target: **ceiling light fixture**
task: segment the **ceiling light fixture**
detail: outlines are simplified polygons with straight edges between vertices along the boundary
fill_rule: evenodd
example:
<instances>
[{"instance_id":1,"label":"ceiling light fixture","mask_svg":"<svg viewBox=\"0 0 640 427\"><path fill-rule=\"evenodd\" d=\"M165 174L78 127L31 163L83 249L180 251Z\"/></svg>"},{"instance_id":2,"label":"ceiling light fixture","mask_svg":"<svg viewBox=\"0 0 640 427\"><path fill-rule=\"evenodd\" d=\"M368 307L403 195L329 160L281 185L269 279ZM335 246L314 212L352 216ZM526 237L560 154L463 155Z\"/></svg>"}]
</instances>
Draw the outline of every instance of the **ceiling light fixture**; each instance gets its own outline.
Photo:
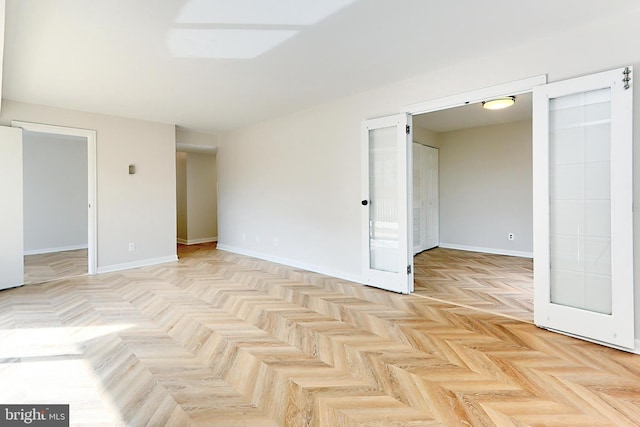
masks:
<instances>
[{"instance_id":1,"label":"ceiling light fixture","mask_svg":"<svg viewBox=\"0 0 640 427\"><path fill-rule=\"evenodd\" d=\"M515 96L510 96L484 101L482 103L483 108L491 110L495 110L507 108L515 104Z\"/></svg>"}]
</instances>

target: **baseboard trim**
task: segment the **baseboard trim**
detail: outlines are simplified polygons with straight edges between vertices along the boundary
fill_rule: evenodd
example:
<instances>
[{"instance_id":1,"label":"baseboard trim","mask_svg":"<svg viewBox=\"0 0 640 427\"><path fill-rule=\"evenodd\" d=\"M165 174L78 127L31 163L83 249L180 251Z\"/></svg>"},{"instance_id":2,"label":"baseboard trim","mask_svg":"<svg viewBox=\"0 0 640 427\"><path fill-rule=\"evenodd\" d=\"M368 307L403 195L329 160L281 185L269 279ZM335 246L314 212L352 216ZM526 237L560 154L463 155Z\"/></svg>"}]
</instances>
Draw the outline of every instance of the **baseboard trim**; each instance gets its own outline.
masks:
<instances>
[{"instance_id":1,"label":"baseboard trim","mask_svg":"<svg viewBox=\"0 0 640 427\"><path fill-rule=\"evenodd\" d=\"M202 238L198 239L194 239L186 240L188 239L177 238L177 243L187 245L191 245L204 243L217 242L219 237L215 236L217 237Z\"/></svg>"},{"instance_id":2,"label":"baseboard trim","mask_svg":"<svg viewBox=\"0 0 640 427\"><path fill-rule=\"evenodd\" d=\"M88 249L87 243L82 245L76 245L48 248L41 249L25 250L24 253L25 256L30 255L44 254L48 253L61 252L75 250L84 249Z\"/></svg>"},{"instance_id":3,"label":"baseboard trim","mask_svg":"<svg viewBox=\"0 0 640 427\"><path fill-rule=\"evenodd\" d=\"M174 262L179 260L175 254L171 256L154 258L138 261L131 262L98 267L97 272L99 274L119 271L126 270L160 264L170 262Z\"/></svg>"},{"instance_id":4,"label":"baseboard trim","mask_svg":"<svg viewBox=\"0 0 640 427\"><path fill-rule=\"evenodd\" d=\"M366 284L363 278L359 276L344 272L327 268L312 264L297 261L264 253L249 250L219 243L216 249L241 255L249 256L267 261L285 265L292 267L301 269L352 282L362 284Z\"/></svg>"},{"instance_id":5,"label":"baseboard trim","mask_svg":"<svg viewBox=\"0 0 640 427\"><path fill-rule=\"evenodd\" d=\"M501 249L490 248L460 245L444 243L440 243L439 247L443 248L475 252L479 252L500 255L512 256L528 258L533 258L533 253L531 252L513 251Z\"/></svg>"}]
</instances>

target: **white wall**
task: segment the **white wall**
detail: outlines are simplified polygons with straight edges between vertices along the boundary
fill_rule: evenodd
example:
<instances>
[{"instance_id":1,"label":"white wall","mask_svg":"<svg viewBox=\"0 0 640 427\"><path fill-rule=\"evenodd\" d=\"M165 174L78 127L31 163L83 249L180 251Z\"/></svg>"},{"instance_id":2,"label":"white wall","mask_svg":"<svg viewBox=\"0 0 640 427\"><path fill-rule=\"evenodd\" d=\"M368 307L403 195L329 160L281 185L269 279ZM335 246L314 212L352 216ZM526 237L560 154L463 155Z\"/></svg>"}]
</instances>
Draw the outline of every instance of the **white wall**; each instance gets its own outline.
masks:
<instances>
[{"instance_id":1,"label":"white wall","mask_svg":"<svg viewBox=\"0 0 640 427\"><path fill-rule=\"evenodd\" d=\"M360 122L364 117L357 107L337 105L336 109L327 107L318 110L264 123L234 132L218 150L218 195L219 243L224 248L339 276L357 280L360 274L360 211Z\"/></svg>"},{"instance_id":2,"label":"white wall","mask_svg":"<svg viewBox=\"0 0 640 427\"><path fill-rule=\"evenodd\" d=\"M437 139L438 133L415 125L413 127L413 141L421 144L437 148L439 148L439 143Z\"/></svg>"},{"instance_id":3,"label":"white wall","mask_svg":"<svg viewBox=\"0 0 640 427\"><path fill-rule=\"evenodd\" d=\"M23 131L23 168L24 224L24 249L26 254L40 253L71 249L86 248L88 242L87 143L87 138Z\"/></svg>"},{"instance_id":4,"label":"white wall","mask_svg":"<svg viewBox=\"0 0 640 427\"><path fill-rule=\"evenodd\" d=\"M532 256L533 249L532 162L532 139L531 120L474 128L436 134L440 149L440 228L441 246L526 256ZM507 240L508 233L515 233L515 241Z\"/></svg>"},{"instance_id":5,"label":"white wall","mask_svg":"<svg viewBox=\"0 0 640 427\"><path fill-rule=\"evenodd\" d=\"M98 272L106 271L172 260L176 260L176 209L175 130L173 125L88 113L3 100L3 106L0 124L7 126L13 120L97 130L97 238ZM128 175L128 164L136 164L136 174ZM128 249L128 243L135 243L136 250L131 253Z\"/></svg>"},{"instance_id":6,"label":"white wall","mask_svg":"<svg viewBox=\"0 0 640 427\"><path fill-rule=\"evenodd\" d=\"M5 23L6 1L4 0L0 0L0 99L2 98L3 66L4 45L5 29Z\"/></svg>"},{"instance_id":7,"label":"white wall","mask_svg":"<svg viewBox=\"0 0 640 427\"><path fill-rule=\"evenodd\" d=\"M640 49L633 49L629 41L640 40L639 15L635 12L579 27L567 28L565 34L542 38L512 49L501 51L368 92L237 130L225 135L218 151L219 223L219 240L221 247L309 268L338 276L357 279L361 278L360 209L360 124L362 120L406 111L404 106L543 74L551 82L632 64L640 71ZM635 228L636 307L640 306L640 228ZM640 201L640 149L634 153L636 206ZM636 96L635 128L640 129L640 96ZM636 316L636 330L640 333L640 311ZM635 214L636 224L640 224L640 209ZM636 132L636 145L640 144L640 132Z\"/></svg>"},{"instance_id":8,"label":"white wall","mask_svg":"<svg viewBox=\"0 0 640 427\"><path fill-rule=\"evenodd\" d=\"M176 143L179 147L180 151L188 152L201 150L207 152L215 152L215 149L218 147L220 138L218 134L214 133L209 133L199 132L183 128L179 126L176 126Z\"/></svg>"}]
</instances>

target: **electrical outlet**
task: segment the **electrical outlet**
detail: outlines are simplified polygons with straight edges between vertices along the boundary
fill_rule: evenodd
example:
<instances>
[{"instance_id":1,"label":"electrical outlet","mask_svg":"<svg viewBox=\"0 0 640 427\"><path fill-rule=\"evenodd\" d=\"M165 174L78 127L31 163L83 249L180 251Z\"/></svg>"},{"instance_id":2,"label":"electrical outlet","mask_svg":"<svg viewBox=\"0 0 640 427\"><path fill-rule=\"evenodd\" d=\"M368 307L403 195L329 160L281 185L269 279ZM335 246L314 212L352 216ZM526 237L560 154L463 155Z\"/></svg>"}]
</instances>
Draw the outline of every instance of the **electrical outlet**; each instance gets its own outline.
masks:
<instances>
[{"instance_id":1,"label":"electrical outlet","mask_svg":"<svg viewBox=\"0 0 640 427\"><path fill-rule=\"evenodd\" d=\"M260 235L256 235L255 238L256 243L260 243L261 240Z\"/></svg>"},{"instance_id":2,"label":"electrical outlet","mask_svg":"<svg viewBox=\"0 0 640 427\"><path fill-rule=\"evenodd\" d=\"M513 233L508 233L508 240L512 241L515 240L515 234Z\"/></svg>"},{"instance_id":3,"label":"electrical outlet","mask_svg":"<svg viewBox=\"0 0 640 427\"><path fill-rule=\"evenodd\" d=\"M273 244L274 246L278 246L279 242L279 239L278 238L274 238L273 240Z\"/></svg>"},{"instance_id":4,"label":"electrical outlet","mask_svg":"<svg viewBox=\"0 0 640 427\"><path fill-rule=\"evenodd\" d=\"M131 252L135 251L135 243L129 243L129 251Z\"/></svg>"}]
</instances>

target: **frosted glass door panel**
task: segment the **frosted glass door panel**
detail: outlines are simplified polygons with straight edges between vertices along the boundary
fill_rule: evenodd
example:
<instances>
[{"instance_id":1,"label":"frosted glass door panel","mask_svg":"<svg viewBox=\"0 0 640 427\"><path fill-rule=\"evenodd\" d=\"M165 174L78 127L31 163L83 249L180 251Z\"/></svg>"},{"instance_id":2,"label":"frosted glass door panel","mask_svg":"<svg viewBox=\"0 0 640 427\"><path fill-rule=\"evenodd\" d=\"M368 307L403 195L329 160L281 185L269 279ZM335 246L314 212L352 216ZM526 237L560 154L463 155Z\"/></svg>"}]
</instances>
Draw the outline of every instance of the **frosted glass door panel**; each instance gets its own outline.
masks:
<instances>
[{"instance_id":1,"label":"frosted glass door panel","mask_svg":"<svg viewBox=\"0 0 640 427\"><path fill-rule=\"evenodd\" d=\"M370 269L398 273L399 244L398 211L398 158L396 126L369 130L369 192L370 196L369 209L369 235Z\"/></svg>"},{"instance_id":2,"label":"frosted glass door panel","mask_svg":"<svg viewBox=\"0 0 640 427\"><path fill-rule=\"evenodd\" d=\"M535 87L533 91L533 172L534 220L534 323L538 326L628 351L635 348L633 242L633 90L628 77L632 72L630 66Z\"/></svg>"},{"instance_id":3,"label":"frosted glass door panel","mask_svg":"<svg viewBox=\"0 0 640 427\"><path fill-rule=\"evenodd\" d=\"M406 113L363 121L361 125L361 152L362 190L361 209L363 278L362 283L395 292L407 294L413 291L412 245L413 235L409 230L412 223L412 212L410 208L411 181L408 172L411 165L410 134L411 116Z\"/></svg>"},{"instance_id":4,"label":"frosted glass door panel","mask_svg":"<svg viewBox=\"0 0 640 427\"><path fill-rule=\"evenodd\" d=\"M552 303L607 314L612 313L611 232L611 171L610 167L611 151L611 90L607 88L588 92L549 99L549 176L550 208L550 251L551 263L550 286Z\"/></svg>"}]
</instances>

